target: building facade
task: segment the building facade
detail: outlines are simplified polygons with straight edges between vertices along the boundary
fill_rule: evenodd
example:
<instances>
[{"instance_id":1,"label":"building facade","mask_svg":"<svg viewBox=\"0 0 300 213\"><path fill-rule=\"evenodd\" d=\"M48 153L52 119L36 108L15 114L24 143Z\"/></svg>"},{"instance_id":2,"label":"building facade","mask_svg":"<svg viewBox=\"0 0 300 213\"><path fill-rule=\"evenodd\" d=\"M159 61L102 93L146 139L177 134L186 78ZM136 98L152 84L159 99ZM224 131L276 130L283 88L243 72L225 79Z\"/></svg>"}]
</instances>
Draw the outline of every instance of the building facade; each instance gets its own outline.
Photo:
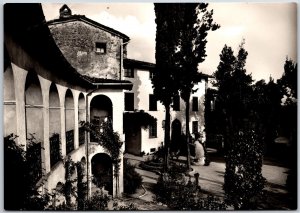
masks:
<instances>
[{"instance_id":1,"label":"building facade","mask_svg":"<svg viewBox=\"0 0 300 213\"><path fill-rule=\"evenodd\" d=\"M132 89L132 82L117 79L118 68L104 69L105 75L114 77L106 78L85 76L77 72L77 68L70 64L68 58L63 55L57 46L48 27L45 22L40 4L6 4L4 8L4 99L4 138L12 134L17 135L16 143L28 151L30 141L35 143L37 168L36 167L37 186L41 192L46 190L51 192L65 182L65 172L64 163L69 157L76 163L81 163L84 175L89 187L89 195L95 187L93 180L97 175L105 175L104 189L113 196L119 196L123 191L123 157L121 153L120 174L117 180L114 176L114 166L109 153L82 129L81 122L106 122L110 119L114 131L120 134L120 139L124 141L123 126L124 91ZM72 174L76 180L77 171ZM124 38L120 36L119 42ZM114 63L120 63L119 59ZM119 64L114 67L121 67ZM120 151L124 149L124 144ZM115 73L110 75L107 73Z\"/></svg>"},{"instance_id":2,"label":"building facade","mask_svg":"<svg viewBox=\"0 0 300 213\"><path fill-rule=\"evenodd\" d=\"M155 64L129 59L124 59L124 79L133 82L133 87L131 91L125 91L125 112L143 111L151 115L157 119L155 125L149 125L148 128L141 128L136 131L126 134L125 152L136 155L145 154L150 154L158 150L159 147L163 145L164 137L164 127L165 111L164 107L160 102L156 100L153 94L153 90L151 78L152 73L155 67ZM205 140L205 133L204 128L205 124L204 119L204 114L205 106L204 104L207 87L208 76L204 75L199 83L193 87L196 92L191 95L190 103L190 121L189 126L191 133L196 132L202 133L203 138L201 139ZM185 103L180 97L176 97L170 112L171 116L171 148L173 143L173 148L185 148L183 135L185 132L186 125L185 114Z\"/></svg>"}]
</instances>

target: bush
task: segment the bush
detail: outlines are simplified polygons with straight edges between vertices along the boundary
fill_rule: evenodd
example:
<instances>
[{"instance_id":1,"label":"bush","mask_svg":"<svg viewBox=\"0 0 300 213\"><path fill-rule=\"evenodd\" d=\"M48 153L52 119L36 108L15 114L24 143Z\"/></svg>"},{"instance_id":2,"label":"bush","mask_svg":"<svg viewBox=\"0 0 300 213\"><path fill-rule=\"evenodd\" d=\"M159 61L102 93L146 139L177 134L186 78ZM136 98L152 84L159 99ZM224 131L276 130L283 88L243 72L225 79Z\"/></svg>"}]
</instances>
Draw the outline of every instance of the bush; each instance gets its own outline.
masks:
<instances>
[{"instance_id":1,"label":"bush","mask_svg":"<svg viewBox=\"0 0 300 213\"><path fill-rule=\"evenodd\" d=\"M227 152L227 154L225 157L226 163L226 167L224 179L224 189L226 196L226 201L229 205L233 205L235 209L246 209L248 210L257 208L257 200L262 193L263 187L264 189L265 180L262 174L262 155L263 149L261 140L259 140L257 133L249 128L245 128L236 133L235 132L231 138L230 148Z\"/></svg>"},{"instance_id":2,"label":"bush","mask_svg":"<svg viewBox=\"0 0 300 213\"><path fill-rule=\"evenodd\" d=\"M83 209L89 211L98 210L96 211L103 210L108 210L108 203L110 200L109 196L103 193L103 191L98 192L97 190L96 194L91 197L89 201L86 201L85 209Z\"/></svg>"},{"instance_id":3,"label":"bush","mask_svg":"<svg viewBox=\"0 0 300 213\"><path fill-rule=\"evenodd\" d=\"M135 193L138 188L141 187L142 183L142 178L140 174L135 171L135 167L126 161L124 161L124 192L130 194L131 194Z\"/></svg>"},{"instance_id":4,"label":"bush","mask_svg":"<svg viewBox=\"0 0 300 213\"><path fill-rule=\"evenodd\" d=\"M173 165L168 173L163 173L159 178L157 183L154 187L154 192L156 195L156 200L165 204L170 208L176 210L226 210L226 204L213 196L207 196L202 193L200 188L197 184L193 183L190 179L188 180L184 173L178 172L183 170L186 168L182 166L175 166Z\"/></svg>"}]
</instances>

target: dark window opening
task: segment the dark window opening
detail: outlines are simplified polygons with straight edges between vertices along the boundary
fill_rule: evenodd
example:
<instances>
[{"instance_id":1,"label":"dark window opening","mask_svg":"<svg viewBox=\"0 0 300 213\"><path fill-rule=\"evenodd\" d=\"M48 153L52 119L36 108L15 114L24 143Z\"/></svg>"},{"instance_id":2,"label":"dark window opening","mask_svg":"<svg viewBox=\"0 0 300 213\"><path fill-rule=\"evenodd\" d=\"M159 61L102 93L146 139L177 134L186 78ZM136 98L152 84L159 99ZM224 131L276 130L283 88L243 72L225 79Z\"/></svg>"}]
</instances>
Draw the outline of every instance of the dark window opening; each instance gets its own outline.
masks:
<instances>
[{"instance_id":1,"label":"dark window opening","mask_svg":"<svg viewBox=\"0 0 300 213\"><path fill-rule=\"evenodd\" d=\"M176 111L180 111L180 97L178 96L174 96L173 99L173 110Z\"/></svg>"},{"instance_id":2,"label":"dark window opening","mask_svg":"<svg viewBox=\"0 0 300 213\"><path fill-rule=\"evenodd\" d=\"M154 75L154 72L152 71L150 71L149 74L150 79L153 79Z\"/></svg>"},{"instance_id":3,"label":"dark window opening","mask_svg":"<svg viewBox=\"0 0 300 213\"><path fill-rule=\"evenodd\" d=\"M192 133L194 133L198 132L198 121L193 121L192 124Z\"/></svg>"},{"instance_id":4,"label":"dark window opening","mask_svg":"<svg viewBox=\"0 0 300 213\"><path fill-rule=\"evenodd\" d=\"M149 125L149 138L156 138L157 136L157 121L153 122L153 124Z\"/></svg>"},{"instance_id":5,"label":"dark window opening","mask_svg":"<svg viewBox=\"0 0 300 213\"><path fill-rule=\"evenodd\" d=\"M106 52L106 43L102 43L96 42L96 53L98 53L105 54Z\"/></svg>"},{"instance_id":6,"label":"dark window opening","mask_svg":"<svg viewBox=\"0 0 300 213\"><path fill-rule=\"evenodd\" d=\"M126 77L133 78L134 76L134 69L132 68L128 68L124 70L124 77Z\"/></svg>"},{"instance_id":7,"label":"dark window opening","mask_svg":"<svg viewBox=\"0 0 300 213\"><path fill-rule=\"evenodd\" d=\"M134 109L134 93L125 93L125 111L133 111Z\"/></svg>"},{"instance_id":8,"label":"dark window opening","mask_svg":"<svg viewBox=\"0 0 300 213\"><path fill-rule=\"evenodd\" d=\"M198 97L193 97L192 102L192 111L198 111Z\"/></svg>"},{"instance_id":9,"label":"dark window opening","mask_svg":"<svg viewBox=\"0 0 300 213\"><path fill-rule=\"evenodd\" d=\"M150 94L149 97L149 110L152 111L156 111L157 109L157 101L156 97L152 94Z\"/></svg>"}]
</instances>

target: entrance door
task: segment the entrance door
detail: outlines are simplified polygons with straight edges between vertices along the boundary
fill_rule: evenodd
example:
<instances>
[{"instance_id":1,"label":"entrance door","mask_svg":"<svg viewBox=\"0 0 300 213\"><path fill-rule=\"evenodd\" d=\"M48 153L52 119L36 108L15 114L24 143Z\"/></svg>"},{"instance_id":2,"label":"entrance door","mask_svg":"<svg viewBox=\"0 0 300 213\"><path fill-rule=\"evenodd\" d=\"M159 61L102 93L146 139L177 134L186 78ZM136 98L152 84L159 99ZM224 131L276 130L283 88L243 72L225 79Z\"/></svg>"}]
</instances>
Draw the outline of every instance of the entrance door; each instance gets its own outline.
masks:
<instances>
[{"instance_id":1,"label":"entrance door","mask_svg":"<svg viewBox=\"0 0 300 213\"><path fill-rule=\"evenodd\" d=\"M125 135L125 151L130 154L136 155L140 155L141 153L141 130L139 127L139 129L128 131Z\"/></svg>"}]
</instances>

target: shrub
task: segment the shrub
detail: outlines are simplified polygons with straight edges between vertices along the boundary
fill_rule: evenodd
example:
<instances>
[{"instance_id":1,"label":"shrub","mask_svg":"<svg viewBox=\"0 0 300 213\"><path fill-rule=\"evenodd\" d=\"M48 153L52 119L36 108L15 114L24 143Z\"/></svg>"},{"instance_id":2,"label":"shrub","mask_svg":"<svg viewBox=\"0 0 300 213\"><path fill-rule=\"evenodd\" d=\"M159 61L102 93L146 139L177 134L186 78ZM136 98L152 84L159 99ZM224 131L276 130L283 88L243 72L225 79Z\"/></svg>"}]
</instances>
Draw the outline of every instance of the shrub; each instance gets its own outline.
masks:
<instances>
[{"instance_id":1,"label":"shrub","mask_svg":"<svg viewBox=\"0 0 300 213\"><path fill-rule=\"evenodd\" d=\"M131 194L135 193L138 188L142 185L142 178L140 174L135 171L135 167L126 161L124 161L124 192L130 194Z\"/></svg>"},{"instance_id":2,"label":"shrub","mask_svg":"<svg viewBox=\"0 0 300 213\"><path fill-rule=\"evenodd\" d=\"M97 190L96 194L91 197L90 200L86 201L85 205L85 209L84 210L92 211L95 210L99 211L100 210L108 210L108 203L110 199L108 195L104 194L103 191L98 192Z\"/></svg>"},{"instance_id":3,"label":"shrub","mask_svg":"<svg viewBox=\"0 0 300 213\"><path fill-rule=\"evenodd\" d=\"M168 173L163 173L159 178L157 183L154 187L154 192L156 195L156 200L165 204L170 208L176 210L225 210L226 206L224 202L212 196L206 196L201 192L201 188L189 179L188 181L184 173L177 171L181 171L186 168L182 166L175 166L173 165Z\"/></svg>"},{"instance_id":4,"label":"shrub","mask_svg":"<svg viewBox=\"0 0 300 213\"><path fill-rule=\"evenodd\" d=\"M116 211L120 211L118 210L125 211L129 211L138 210L136 206L132 203L131 203L127 205L118 205L117 201L116 203L115 201L113 204L113 210Z\"/></svg>"},{"instance_id":5,"label":"shrub","mask_svg":"<svg viewBox=\"0 0 300 213\"><path fill-rule=\"evenodd\" d=\"M265 180L262 174L262 154L263 150L262 143L259 139L257 133L249 128L244 128L238 132L233 134L231 144L226 156L225 157L226 163L226 167L224 179L224 188L226 196L226 201L229 205L233 205L235 209L254 209L257 207L256 203L258 197L262 194L262 190L264 187Z\"/></svg>"}]
</instances>

